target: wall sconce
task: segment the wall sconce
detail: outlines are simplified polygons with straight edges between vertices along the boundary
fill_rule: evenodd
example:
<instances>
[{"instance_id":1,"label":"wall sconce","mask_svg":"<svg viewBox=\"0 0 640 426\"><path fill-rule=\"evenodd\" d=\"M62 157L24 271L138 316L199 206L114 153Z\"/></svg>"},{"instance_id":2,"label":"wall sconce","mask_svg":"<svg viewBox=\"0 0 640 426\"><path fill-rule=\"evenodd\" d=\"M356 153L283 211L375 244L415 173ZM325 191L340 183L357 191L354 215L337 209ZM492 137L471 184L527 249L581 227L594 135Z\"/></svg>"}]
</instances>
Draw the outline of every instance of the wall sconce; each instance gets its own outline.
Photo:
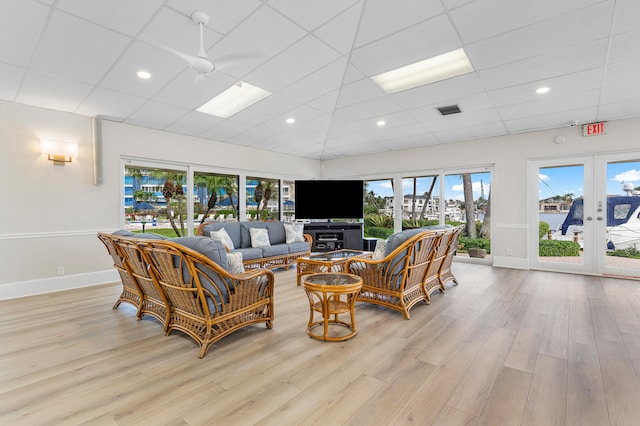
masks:
<instances>
[{"instance_id":1,"label":"wall sconce","mask_svg":"<svg viewBox=\"0 0 640 426\"><path fill-rule=\"evenodd\" d=\"M48 160L53 161L54 165L60 165L64 166L66 162L71 162L73 157L77 159L78 155L78 144L70 143L47 139L41 139L41 153L48 156Z\"/></svg>"}]
</instances>

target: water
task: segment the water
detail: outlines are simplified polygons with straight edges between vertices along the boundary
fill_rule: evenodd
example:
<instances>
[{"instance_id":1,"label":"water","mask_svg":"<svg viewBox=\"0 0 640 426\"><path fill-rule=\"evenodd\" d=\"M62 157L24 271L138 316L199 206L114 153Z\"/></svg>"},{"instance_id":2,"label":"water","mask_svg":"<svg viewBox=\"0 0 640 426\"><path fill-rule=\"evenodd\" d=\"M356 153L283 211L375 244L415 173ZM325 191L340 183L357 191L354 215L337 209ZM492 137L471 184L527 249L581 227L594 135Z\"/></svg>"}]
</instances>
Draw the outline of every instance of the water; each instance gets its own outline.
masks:
<instances>
[{"instance_id":1,"label":"water","mask_svg":"<svg viewBox=\"0 0 640 426\"><path fill-rule=\"evenodd\" d=\"M555 230L558 226L562 224L567 216L567 213L539 213L539 220L549 223L550 230Z\"/></svg>"}]
</instances>

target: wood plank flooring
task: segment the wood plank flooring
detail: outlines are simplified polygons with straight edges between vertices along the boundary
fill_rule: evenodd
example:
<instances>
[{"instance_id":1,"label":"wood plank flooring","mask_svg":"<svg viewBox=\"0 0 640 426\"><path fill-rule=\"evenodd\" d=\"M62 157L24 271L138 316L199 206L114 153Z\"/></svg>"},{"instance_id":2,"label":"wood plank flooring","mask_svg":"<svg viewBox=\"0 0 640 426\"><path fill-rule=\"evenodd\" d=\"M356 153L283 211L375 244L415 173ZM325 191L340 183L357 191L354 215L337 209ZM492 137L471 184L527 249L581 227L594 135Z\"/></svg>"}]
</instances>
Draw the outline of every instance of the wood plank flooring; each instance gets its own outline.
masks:
<instances>
[{"instance_id":1,"label":"wood plank flooring","mask_svg":"<svg viewBox=\"0 0 640 426\"><path fill-rule=\"evenodd\" d=\"M246 328L216 343L201 360L195 342L177 332L165 337L159 324L149 317L137 322L134 308L123 303L116 311L111 308L120 291L119 283L0 302L0 424L7 425L317 425L638 425L640 421L640 282L636 281L545 272L493 268L488 266L454 263L454 272L461 284L433 295L431 305L415 305L408 321L397 312L360 303L356 307L357 337L345 342L328 343L310 339L305 332L310 309L303 289L295 285L295 271L276 271L275 320L272 331L261 325Z\"/></svg>"}]
</instances>

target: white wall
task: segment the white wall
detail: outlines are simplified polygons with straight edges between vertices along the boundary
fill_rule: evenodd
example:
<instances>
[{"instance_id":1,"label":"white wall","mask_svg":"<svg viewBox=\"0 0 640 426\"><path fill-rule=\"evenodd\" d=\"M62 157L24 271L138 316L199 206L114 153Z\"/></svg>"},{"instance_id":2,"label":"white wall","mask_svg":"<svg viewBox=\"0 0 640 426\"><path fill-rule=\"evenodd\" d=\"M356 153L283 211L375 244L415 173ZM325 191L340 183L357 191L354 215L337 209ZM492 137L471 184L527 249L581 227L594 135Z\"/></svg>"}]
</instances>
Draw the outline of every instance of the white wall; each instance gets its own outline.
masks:
<instances>
[{"instance_id":1,"label":"white wall","mask_svg":"<svg viewBox=\"0 0 640 426\"><path fill-rule=\"evenodd\" d=\"M264 174L297 178L312 178L320 174L320 161L306 159L112 122L103 121L103 137L104 185L93 186L91 117L33 107L0 100L0 272L0 299L114 281L118 279L107 252L96 236L97 232L118 229L121 225L121 157L133 157L222 167L240 172L248 171L256 175ZM79 158L63 166L56 166L40 153L40 137L79 143ZM64 266L64 275L58 276L58 266Z\"/></svg>"},{"instance_id":2,"label":"white wall","mask_svg":"<svg viewBox=\"0 0 640 426\"><path fill-rule=\"evenodd\" d=\"M493 264L497 266L528 267L527 238L528 234L527 213L527 166L530 159L569 157L578 155L639 150L638 133L640 129L640 119L606 122L606 135L583 137L581 126L489 138L453 143L433 145L414 149L330 160L322 162L322 178L358 177L366 179L368 175L394 177L396 173L402 176L419 176L423 173L436 170L474 167L478 165L492 165L491 197L492 229L492 250ZM566 143L559 145L554 140L557 135L566 135ZM512 255L507 257L507 249L511 250Z\"/></svg>"}]
</instances>

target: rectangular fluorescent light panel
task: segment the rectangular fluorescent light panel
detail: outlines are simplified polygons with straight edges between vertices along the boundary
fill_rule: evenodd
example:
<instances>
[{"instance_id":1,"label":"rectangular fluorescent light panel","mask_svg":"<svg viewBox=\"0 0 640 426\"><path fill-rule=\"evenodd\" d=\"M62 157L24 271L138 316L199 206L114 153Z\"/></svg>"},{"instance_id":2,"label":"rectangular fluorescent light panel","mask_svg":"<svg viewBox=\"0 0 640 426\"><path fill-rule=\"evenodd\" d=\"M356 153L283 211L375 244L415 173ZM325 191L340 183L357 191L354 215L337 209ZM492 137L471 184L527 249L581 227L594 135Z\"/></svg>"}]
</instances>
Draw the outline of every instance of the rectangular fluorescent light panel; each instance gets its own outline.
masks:
<instances>
[{"instance_id":1,"label":"rectangular fluorescent light panel","mask_svg":"<svg viewBox=\"0 0 640 426\"><path fill-rule=\"evenodd\" d=\"M197 109L197 111L223 118L228 118L252 105L271 94L272 93L244 82L240 81L224 91Z\"/></svg>"},{"instance_id":2,"label":"rectangular fluorescent light panel","mask_svg":"<svg viewBox=\"0 0 640 426\"><path fill-rule=\"evenodd\" d=\"M393 70L372 77L372 79L388 93L394 93L468 73L474 71L474 69L464 51L465 50L461 48L456 50Z\"/></svg>"}]
</instances>

